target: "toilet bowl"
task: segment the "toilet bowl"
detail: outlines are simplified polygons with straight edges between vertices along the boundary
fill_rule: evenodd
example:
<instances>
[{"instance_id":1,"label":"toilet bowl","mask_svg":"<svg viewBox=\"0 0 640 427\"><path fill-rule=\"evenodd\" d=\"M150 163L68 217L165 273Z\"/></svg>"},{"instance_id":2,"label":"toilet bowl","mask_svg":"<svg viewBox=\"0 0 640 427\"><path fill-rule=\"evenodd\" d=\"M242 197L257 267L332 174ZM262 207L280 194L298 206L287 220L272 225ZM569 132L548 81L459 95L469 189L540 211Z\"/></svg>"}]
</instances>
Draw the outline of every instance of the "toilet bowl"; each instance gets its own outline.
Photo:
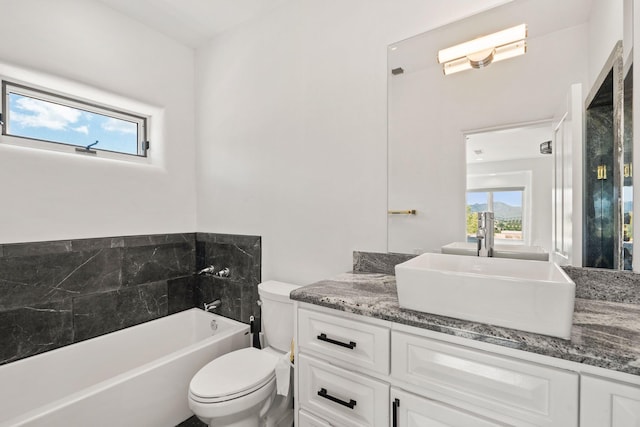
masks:
<instances>
[{"instance_id":1,"label":"toilet bowl","mask_svg":"<svg viewBox=\"0 0 640 427\"><path fill-rule=\"evenodd\" d=\"M270 281L262 283L258 286L262 309L262 323L266 347L262 350L250 347L228 353L210 362L195 374L191 381L188 395L189 407L199 419L213 427L292 427L293 421L292 388L286 396L277 395L275 370L277 363L286 357L293 334L293 305L289 298L289 293L298 286L280 282Z\"/></svg>"}]
</instances>

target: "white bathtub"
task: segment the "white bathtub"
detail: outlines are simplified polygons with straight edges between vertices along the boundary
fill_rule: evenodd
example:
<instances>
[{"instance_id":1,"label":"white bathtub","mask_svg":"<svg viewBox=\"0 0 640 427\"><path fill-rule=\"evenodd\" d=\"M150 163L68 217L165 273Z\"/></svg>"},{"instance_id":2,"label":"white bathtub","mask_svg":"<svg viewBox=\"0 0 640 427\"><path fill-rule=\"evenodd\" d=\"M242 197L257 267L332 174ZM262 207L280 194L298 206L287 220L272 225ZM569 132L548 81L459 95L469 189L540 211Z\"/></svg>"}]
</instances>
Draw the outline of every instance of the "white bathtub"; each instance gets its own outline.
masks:
<instances>
[{"instance_id":1,"label":"white bathtub","mask_svg":"<svg viewBox=\"0 0 640 427\"><path fill-rule=\"evenodd\" d=\"M0 366L0 426L93 427L172 427L191 416L187 401L188 385L193 375L209 361L223 354L249 345L248 326L244 324L194 308L186 311L38 355ZM211 320L216 320L217 330L212 331Z\"/></svg>"}]
</instances>

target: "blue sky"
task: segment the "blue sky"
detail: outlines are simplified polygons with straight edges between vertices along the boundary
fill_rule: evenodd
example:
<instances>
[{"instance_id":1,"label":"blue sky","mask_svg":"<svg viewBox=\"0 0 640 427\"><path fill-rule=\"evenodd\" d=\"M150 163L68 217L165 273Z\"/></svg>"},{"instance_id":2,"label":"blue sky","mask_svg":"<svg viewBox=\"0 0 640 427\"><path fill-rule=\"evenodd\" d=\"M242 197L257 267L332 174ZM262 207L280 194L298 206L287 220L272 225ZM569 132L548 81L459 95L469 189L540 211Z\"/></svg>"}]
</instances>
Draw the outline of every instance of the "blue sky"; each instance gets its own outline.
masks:
<instances>
[{"instance_id":1,"label":"blue sky","mask_svg":"<svg viewBox=\"0 0 640 427\"><path fill-rule=\"evenodd\" d=\"M522 207L522 193L519 191L495 191L494 194L494 202L501 202L511 206L518 207ZM467 205L480 204L487 203L487 192L467 192Z\"/></svg>"},{"instance_id":2,"label":"blue sky","mask_svg":"<svg viewBox=\"0 0 640 427\"><path fill-rule=\"evenodd\" d=\"M93 148L132 154L137 154L137 124L135 123L38 99L16 94L10 92L9 101L10 112L9 117L10 134L12 135L57 142L80 146L86 146L98 142Z\"/></svg>"}]
</instances>

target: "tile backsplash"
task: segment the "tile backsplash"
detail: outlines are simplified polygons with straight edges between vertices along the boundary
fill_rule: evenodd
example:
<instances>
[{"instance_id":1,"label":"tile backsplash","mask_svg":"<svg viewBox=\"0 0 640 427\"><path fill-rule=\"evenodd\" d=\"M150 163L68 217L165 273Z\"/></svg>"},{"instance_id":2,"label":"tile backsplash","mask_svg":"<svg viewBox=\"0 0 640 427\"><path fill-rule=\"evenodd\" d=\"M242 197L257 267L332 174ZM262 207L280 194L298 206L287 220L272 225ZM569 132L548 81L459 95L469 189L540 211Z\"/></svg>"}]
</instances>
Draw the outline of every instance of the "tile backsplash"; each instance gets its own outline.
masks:
<instances>
[{"instance_id":1,"label":"tile backsplash","mask_svg":"<svg viewBox=\"0 0 640 427\"><path fill-rule=\"evenodd\" d=\"M248 322L249 314L256 314L257 286L260 280L261 260L260 237L197 233L130 236L0 245L0 365L194 307L219 297L224 302L217 313ZM231 274L229 278L218 278L193 274L206 263L229 267Z\"/></svg>"}]
</instances>

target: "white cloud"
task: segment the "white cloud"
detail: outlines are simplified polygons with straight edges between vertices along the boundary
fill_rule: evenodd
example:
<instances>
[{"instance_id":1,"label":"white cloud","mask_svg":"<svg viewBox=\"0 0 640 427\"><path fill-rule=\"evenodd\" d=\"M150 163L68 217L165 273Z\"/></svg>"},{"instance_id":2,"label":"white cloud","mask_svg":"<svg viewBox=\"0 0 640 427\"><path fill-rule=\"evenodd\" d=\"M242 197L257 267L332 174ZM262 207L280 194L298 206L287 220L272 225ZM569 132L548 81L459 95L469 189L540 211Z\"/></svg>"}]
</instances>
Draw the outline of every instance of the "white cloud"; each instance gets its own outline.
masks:
<instances>
[{"instance_id":1,"label":"white cloud","mask_svg":"<svg viewBox=\"0 0 640 427\"><path fill-rule=\"evenodd\" d=\"M108 118L101 126L105 131L122 133L129 134L137 134L137 124L135 123L117 119L113 118Z\"/></svg>"},{"instance_id":2,"label":"white cloud","mask_svg":"<svg viewBox=\"0 0 640 427\"><path fill-rule=\"evenodd\" d=\"M89 130L88 126L84 125L83 126L79 126L71 129L73 130L80 133L87 135L89 134Z\"/></svg>"},{"instance_id":3,"label":"white cloud","mask_svg":"<svg viewBox=\"0 0 640 427\"><path fill-rule=\"evenodd\" d=\"M76 109L32 98L23 97L16 100L15 105L17 109L11 111L11 120L16 123L25 127L42 127L54 130L63 130L67 129L69 125L77 122L81 116L82 112Z\"/></svg>"}]
</instances>

